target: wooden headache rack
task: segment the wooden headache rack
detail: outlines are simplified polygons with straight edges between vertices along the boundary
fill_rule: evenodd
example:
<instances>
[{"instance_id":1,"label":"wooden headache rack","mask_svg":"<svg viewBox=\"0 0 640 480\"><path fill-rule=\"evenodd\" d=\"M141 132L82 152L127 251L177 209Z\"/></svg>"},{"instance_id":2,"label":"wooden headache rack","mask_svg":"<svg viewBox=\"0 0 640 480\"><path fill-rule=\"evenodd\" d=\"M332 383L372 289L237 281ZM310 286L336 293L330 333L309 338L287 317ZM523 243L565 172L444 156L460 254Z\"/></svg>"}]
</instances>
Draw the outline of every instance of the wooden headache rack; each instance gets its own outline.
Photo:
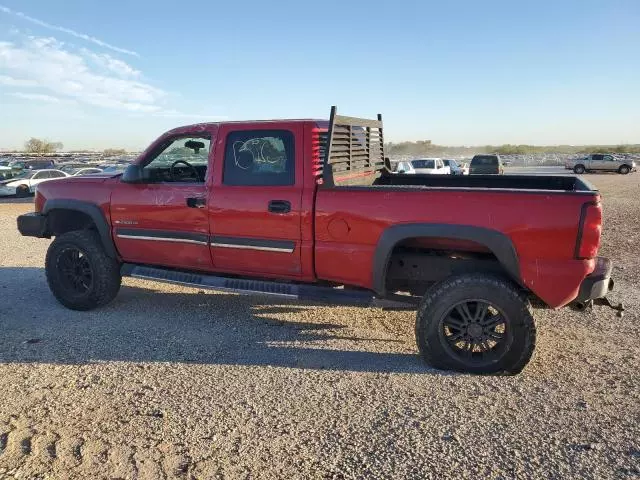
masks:
<instances>
[{"instance_id":1,"label":"wooden headache rack","mask_svg":"<svg viewBox=\"0 0 640 480\"><path fill-rule=\"evenodd\" d=\"M383 128L381 113L377 115L377 120L358 118L338 115L336 107L332 105L326 143L323 168L323 187L358 185L372 185L385 167Z\"/></svg>"}]
</instances>

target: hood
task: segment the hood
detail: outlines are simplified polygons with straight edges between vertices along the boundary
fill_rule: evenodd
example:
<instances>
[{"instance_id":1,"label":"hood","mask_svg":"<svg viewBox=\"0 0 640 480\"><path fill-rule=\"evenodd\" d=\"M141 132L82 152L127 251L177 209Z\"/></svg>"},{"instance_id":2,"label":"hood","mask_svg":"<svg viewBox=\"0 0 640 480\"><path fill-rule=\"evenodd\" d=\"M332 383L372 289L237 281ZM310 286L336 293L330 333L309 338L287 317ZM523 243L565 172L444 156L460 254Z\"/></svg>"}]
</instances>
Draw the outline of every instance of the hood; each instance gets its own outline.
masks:
<instances>
[{"instance_id":1,"label":"hood","mask_svg":"<svg viewBox=\"0 0 640 480\"><path fill-rule=\"evenodd\" d=\"M2 180L0 181L0 185L8 185L14 182L18 182L21 180L26 180L24 179L20 179L12 178L10 179Z\"/></svg>"}]
</instances>

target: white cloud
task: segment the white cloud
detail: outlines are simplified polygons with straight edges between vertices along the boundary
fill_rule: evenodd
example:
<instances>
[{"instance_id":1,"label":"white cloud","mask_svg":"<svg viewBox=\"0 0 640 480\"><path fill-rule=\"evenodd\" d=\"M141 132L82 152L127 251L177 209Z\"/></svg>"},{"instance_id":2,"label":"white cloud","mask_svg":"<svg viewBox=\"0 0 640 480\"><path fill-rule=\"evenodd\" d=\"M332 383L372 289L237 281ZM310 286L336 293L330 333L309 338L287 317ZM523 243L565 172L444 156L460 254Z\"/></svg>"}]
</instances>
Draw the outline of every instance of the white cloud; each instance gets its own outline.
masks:
<instances>
[{"instance_id":1,"label":"white cloud","mask_svg":"<svg viewBox=\"0 0 640 480\"><path fill-rule=\"evenodd\" d=\"M52 103L61 103L61 99L50 95L42 94L29 93L17 92L6 93L8 95L23 99L34 101Z\"/></svg>"},{"instance_id":2,"label":"white cloud","mask_svg":"<svg viewBox=\"0 0 640 480\"><path fill-rule=\"evenodd\" d=\"M85 104L134 112L157 112L162 110L161 101L167 95L164 91L149 84L131 77L139 76L139 72L124 62L105 54L97 54L87 50L73 51L54 38L28 37L22 43L0 42L0 71L4 84L12 83L16 86L30 86L37 87L57 96L73 98Z\"/></svg>"},{"instance_id":3,"label":"white cloud","mask_svg":"<svg viewBox=\"0 0 640 480\"><path fill-rule=\"evenodd\" d=\"M0 75L0 85L10 86L23 87L29 87L38 86L37 82L31 80L23 79L19 79L4 75Z\"/></svg>"},{"instance_id":4,"label":"white cloud","mask_svg":"<svg viewBox=\"0 0 640 480\"><path fill-rule=\"evenodd\" d=\"M82 53L91 59L98 67L122 77L140 77L142 73L125 62L114 57L108 54L101 53L99 54L86 49L81 49Z\"/></svg>"},{"instance_id":5,"label":"white cloud","mask_svg":"<svg viewBox=\"0 0 640 480\"><path fill-rule=\"evenodd\" d=\"M89 35L85 34L60 26L51 24L27 15L21 12L15 11L5 6L0 5L0 12L16 16L30 22L45 28L61 32L84 40L119 53L136 56L140 56L137 52L115 46Z\"/></svg>"}]
</instances>

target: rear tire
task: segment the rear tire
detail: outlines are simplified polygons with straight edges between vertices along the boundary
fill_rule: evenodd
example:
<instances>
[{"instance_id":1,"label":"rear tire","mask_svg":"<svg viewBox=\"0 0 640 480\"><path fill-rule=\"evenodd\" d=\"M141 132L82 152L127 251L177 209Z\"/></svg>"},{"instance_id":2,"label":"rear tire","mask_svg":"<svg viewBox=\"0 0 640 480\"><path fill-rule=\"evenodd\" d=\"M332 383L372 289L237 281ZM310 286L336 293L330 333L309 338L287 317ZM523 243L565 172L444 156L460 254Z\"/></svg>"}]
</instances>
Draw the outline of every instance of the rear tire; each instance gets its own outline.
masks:
<instances>
[{"instance_id":1,"label":"rear tire","mask_svg":"<svg viewBox=\"0 0 640 480\"><path fill-rule=\"evenodd\" d=\"M629 173L630 171L630 170L629 166L625 165L623 165L618 169L618 173L621 174L625 175Z\"/></svg>"},{"instance_id":2,"label":"rear tire","mask_svg":"<svg viewBox=\"0 0 640 480\"><path fill-rule=\"evenodd\" d=\"M29 187L26 185L19 185L16 189L16 196L20 198L23 198L29 196L31 192L30 191Z\"/></svg>"},{"instance_id":3,"label":"rear tire","mask_svg":"<svg viewBox=\"0 0 640 480\"><path fill-rule=\"evenodd\" d=\"M509 280L489 274L474 273L452 276L428 290L421 303L416 318L416 339L419 351L426 363L438 369L453 370L470 373L487 374L503 373L517 374L528 364L535 348L536 332L530 304L524 295Z\"/></svg>"},{"instance_id":4,"label":"rear tire","mask_svg":"<svg viewBox=\"0 0 640 480\"><path fill-rule=\"evenodd\" d=\"M115 298L120 288L121 282L121 276L118 262L106 254L97 233L90 230L78 230L65 233L55 238L49 247L46 258L46 274L49 287L56 299L67 308L84 311L105 305Z\"/></svg>"},{"instance_id":5,"label":"rear tire","mask_svg":"<svg viewBox=\"0 0 640 480\"><path fill-rule=\"evenodd\" d=\"M575 166L574 167L574 173L579 174L584 174L586 170L584 166L584 165L579 164Z\"/></svg>"}]
</instances>

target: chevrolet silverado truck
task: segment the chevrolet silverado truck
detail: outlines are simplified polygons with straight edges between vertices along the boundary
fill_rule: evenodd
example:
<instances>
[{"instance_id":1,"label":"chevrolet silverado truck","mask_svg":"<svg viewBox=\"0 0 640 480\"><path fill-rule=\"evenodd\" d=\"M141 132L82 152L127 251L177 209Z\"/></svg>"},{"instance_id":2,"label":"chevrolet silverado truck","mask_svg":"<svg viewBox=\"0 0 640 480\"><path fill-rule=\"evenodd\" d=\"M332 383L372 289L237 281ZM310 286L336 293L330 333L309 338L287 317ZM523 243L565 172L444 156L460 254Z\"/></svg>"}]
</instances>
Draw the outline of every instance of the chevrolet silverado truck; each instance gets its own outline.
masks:
<instances>
[{"instance_id":1,"label":"chevrolet silverado truck","mask_svg":"<svg viewBox=\"0 0 640 480\"><path fill-rule=\"evenodd\" d=\"M50 290L63 306L76 310L90 310L113 301L125 276L249 294L269 295L312 302L411 308L417 310L415 330L418 350L427 363L437 368L477 373L519 373L529 361L534 350L536 334L531 304L557 308L570 304L585 305L605 296L612 287L610 260L597 256L601 234L601 195L585 181L573 176L448 176L393 174L384 152L382 120L339 116L333 107L329 120L284 120L205 123L171 129L152 144L121 174L75 177L40 184L35 197L35 212L17 217L18 228L22 235L53 239L48 248L45 271Z\"/></svg>"}]
</instances>

